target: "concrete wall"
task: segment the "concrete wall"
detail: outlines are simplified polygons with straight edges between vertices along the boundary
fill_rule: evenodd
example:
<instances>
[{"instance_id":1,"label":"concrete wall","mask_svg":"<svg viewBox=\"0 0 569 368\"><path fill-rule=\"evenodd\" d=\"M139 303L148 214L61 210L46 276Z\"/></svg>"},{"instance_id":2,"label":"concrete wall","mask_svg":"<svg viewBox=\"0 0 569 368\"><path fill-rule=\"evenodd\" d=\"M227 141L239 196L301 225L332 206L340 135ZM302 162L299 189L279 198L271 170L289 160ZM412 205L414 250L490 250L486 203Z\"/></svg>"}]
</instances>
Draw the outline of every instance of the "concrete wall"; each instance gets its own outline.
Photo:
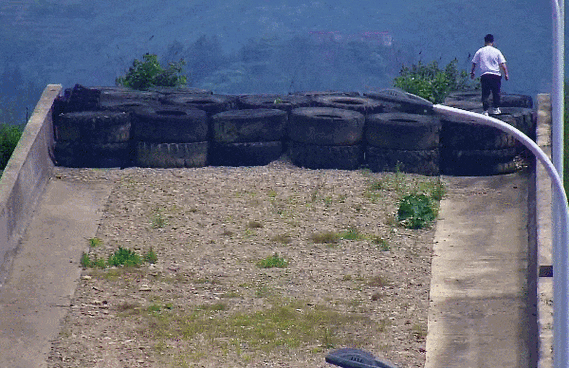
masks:
<instances>
[{"instance_id":1,"label":"concrete wall","mask_svg":"<svg viewBox=\"0 0 569 368\"><path fill-rule=\"evenodd\" d=\"M54 165L52 158L54 141L53 137L52 110L54 101L61 91L61 85L50 84L45 89L32 115L27 124L20 140L0 179L0 285L3 281L9 257L15 250L34 213L35 207L45 188L52 174Z\"/></svg>"}]
</instances>

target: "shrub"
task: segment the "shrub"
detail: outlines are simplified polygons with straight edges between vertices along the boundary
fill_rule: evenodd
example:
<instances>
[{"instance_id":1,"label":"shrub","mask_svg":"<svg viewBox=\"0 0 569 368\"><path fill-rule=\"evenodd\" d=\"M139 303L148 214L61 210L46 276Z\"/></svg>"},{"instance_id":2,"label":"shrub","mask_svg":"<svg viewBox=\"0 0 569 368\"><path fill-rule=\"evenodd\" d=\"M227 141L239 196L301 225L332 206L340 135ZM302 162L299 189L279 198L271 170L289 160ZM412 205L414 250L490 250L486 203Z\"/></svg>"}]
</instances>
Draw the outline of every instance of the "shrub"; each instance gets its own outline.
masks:
<instances>
[{"instance_id":1,"label":"shrub","mask_svg":"<svg viewBox=\"0 0 569 368\"><path fill-rule=\"evenodd\" d=\"M119 247L117 251L110 256L109 257L107 263L110 266L120 266L133 267L138 266L143 262L140 256L130 249Z\"/></svg>"},{"instance_id":2,"label":"shrub","mask_svg":"<svg viewBox=\"0 0 569 368\"><path fill-rule=\"evenodd\" d=\"M23 132L24 127L15 125L1 124L0 127L0 170L4 170L16 146L20 139Z\"/></svg>"},{"instance_id":3,"label":"shrub","mask_svg":"<svg viewBox=\"0 0 569 368\"><path fill-rule=\"evenodd\" d=\"M279 256L276 252L275 254L257 262L257 266L261 268L286 268L288 265L288 261L283 258L279 257Z\"/></svg>"},{"instance_id":4,"label":"shrub","mask_svg":"<svg viewBox=\"0 0 569 368\"><path fill-rule=\"evenodd\" d=\"M432 198L423 194L412 194L404 197L400 201L397 215L398 217L398 221L407 228L416 229L422 228L435 220L436 214L435 205Z\"/></svg>"},{"instance_id":5,"label":"shrub","mask_svg":"<svg viewBox=\"0 0 569 368\"><path fill-rule=\"evenodd\" d=\"M469 78L467 71L463 70L458 70L457 66L458 60L454 58L444 69L440 69L437 62L434 61L429 64L424 64L420 62L416 65L407 66L403 65L398 77L394 79L393 83L395 87L400 88L407 92L411 93L429 100L434 103L442 103L447 95L452 91L466 90L476 88L475 84Z\"/></svg>"},{"instance_id":6,"label":"shrub","mask_svg":"<svg viewBox=\"0 0 569 368\"><path fill-rule=\"evenodd\" d=\"M148 53L143 56L143 61L135 59L125 76L116 78L117 85L139 90L144 90L156 86L174 87L184 85L188 82L186 76L181 74L185 63L182 59L177 63L170 62L167 69L163 68L158 61L157 55Z\"/></svg>"}]
</instances>

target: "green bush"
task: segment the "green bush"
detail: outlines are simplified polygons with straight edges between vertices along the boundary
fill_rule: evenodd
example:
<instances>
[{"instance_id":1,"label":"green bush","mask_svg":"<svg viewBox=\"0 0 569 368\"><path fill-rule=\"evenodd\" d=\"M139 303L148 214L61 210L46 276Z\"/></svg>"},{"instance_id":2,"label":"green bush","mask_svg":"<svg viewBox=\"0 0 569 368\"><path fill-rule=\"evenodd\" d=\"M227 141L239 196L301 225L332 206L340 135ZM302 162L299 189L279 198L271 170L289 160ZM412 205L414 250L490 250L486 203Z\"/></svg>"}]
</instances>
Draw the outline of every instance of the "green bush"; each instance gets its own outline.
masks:
<instances>
[{"instance_id":1,"label":"green bush","mask_svg":"<svg viewBox=\"0 0 569 368\"><path fill-rule=\"evenodd\" d=\"M133 267L138 266L142 264L142 258L132 250L125 248L119 247L117 251L110 256L109 257L106 263L110 266L120 266Z\"/></svg>"},{"instance_id":2,"label":"green bush","mask_svg":"<svg viewBox=\"0 0 569 368\"><path fill-rule=\"evenodd\" d=\"M399 222L405 227L413 229L417 229L425 227L436 219L436 206L432 198L423 194L412 194L403 197L399 203L398 213L397 214Z\"/></svg>"},{"instance_id":3,"label":"green bush","mask_svg":"<svg viewBox=\"0 0 569 368\"><path fill-rule=\"evenodd\" d=\"M181 74L185 63L182 59L177 63L169 62L167 69L163 68L158 61L157 55L148 53L143 56L143 61L135 59L125 76L116 78L117 85L139 90L143 90L157 86L173 87L185 85L187 82L187 77Z\"/></svg>"},{"instance_id":4,"label":"green bush","mask_svg":"<svg viewBox=\"0 0 569 368\"><path fill-rule=\"evenodd\" d=\"M405 91L424 98L434 103L442 103L447 95L452 91L468 90L476 87L477 83L470 80L467 71L463 70L458 70L457 66L458 60L454 58L444 69L440 69L436 60L427 65L420 62L416 65L407 66L403 65L399 76L394 79L393 83L395 87L403 89Z\"/></svg>"},{"instance_id":5,"label":"green bush","mask_svg":"<svg viewBox=\"0 0 569 368\"><path fill-rule=\"evenodd\" d=\"M0 170L4 169L22 135L24 129L23 126L12 125L4 124L0 124Z\"/></svg>"}]
</instances>

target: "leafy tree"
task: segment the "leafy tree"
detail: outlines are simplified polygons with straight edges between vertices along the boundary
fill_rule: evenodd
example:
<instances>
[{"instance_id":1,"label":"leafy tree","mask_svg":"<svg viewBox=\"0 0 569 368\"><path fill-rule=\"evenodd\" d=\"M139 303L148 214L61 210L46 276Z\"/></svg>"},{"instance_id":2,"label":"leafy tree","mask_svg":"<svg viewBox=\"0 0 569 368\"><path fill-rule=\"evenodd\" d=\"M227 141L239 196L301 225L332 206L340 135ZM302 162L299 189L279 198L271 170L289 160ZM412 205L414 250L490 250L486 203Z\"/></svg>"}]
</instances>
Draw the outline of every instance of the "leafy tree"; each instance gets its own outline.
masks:
<instances>
[{"instance_id":1,"label":"leafy tree","mask_svg":"<svg viewBox=\"0 0 569 368\"><path fill-rule=\"evenodd\" d=\"M451 91L464 90L476 88L477 83L470 81L468 73L464 70L458 70L457 66L458 60L454 59L443 69L439 68L438 64L435 60L429 64L418 63L409 67L403 65L400 71L400 75L394 79L393 85L408 92L429 100L434 103L441 103Z\"/></svg>"},{"instance_id":2,"label":"leafy tree","mask_svg":"<svg viewBox=\"0 0 569 368\"><path fill-rule=\"evenodd\" d=\"M135 58L133 65L125 75L116 79L116 84L138 90L144 90L156 86L161 86L172 87L184 85L188 82L186 76L181 74L183 66L185 63L182 59L179 63L170 62L167 69L163 68L158 61L157 55L148 53L143 56L143 62Z\"/></svg>"},{"instance_id":3,"label":"leafy tree","mask_svg":"<svg viewBox=\"0 0 569 368\"><path fill-rule=\"evenodd\" d=\"M2 124L0 127L0 170L4 169L22 135L23 131L23 126L12 125Z\"/></svg>"}]
</instances>

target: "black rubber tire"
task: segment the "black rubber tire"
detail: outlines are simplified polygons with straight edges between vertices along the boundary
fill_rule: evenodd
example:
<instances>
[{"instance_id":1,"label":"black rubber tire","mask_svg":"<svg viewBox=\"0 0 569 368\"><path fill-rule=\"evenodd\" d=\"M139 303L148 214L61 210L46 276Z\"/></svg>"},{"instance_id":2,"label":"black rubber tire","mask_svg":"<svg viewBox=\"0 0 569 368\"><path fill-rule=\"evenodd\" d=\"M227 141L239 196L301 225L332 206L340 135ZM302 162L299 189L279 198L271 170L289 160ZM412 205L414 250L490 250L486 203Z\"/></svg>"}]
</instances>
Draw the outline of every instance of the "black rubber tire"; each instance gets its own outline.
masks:
<instances>
[{"instance_id":1,"label":"black rubber tire","mask_svg":"<svg viewBox=\"0 0 569 368\"><path fill-rule=\"evenodd\" d=\"M159 93L160 97L164 97L176 95L193 95L197 94L204 95L211 95L214 93L209 90L192 87L187 87L154 87L149 89L149 91Z\"/></svg>"},{"instance_id":2,"label":"black rubber tire","mask_svg":"<svg viewBox=\"0 0 569 368\"><path fill-rule=\"evenodd\" d=\"M385 89L378 91L372 91L364 93L364 96L378 101L384 105L384 112L401 112L424 115L425 114L433 114L433 104L417 96L398 89Z\"/></svg>"},{"instance_id":3,"label":"black rubber tire","mask_svg":"<svg viewBox=\"0 0 569 368\"><path fill-rule=\"evenodd\" d=\"M55 142L54 155L56 165L61 166L79 168L83 167L90 168L124 168L132 165L134 154L132 144L129 142L119 143L91 144L80 142Z\"/></svg>"},{"instance_id":4,"label":"black rubber tire","mask_svg":"<svg viewBox=\"0 0 569 368\"><path fill-rule=\"evenodd\" d=\"M447 101L474 101L482 103L481 102L481 90L465 90L463 91L453 91L449 93L445 99L445 105Z\"/></svg>"},{"instance_id":5,"label":"black rubber tire","mask_svg":"<svg viewBox=\"0 0 569 368\"><path fill-rule=\"evenodd\" d=\"M98 106L100 98L101 92L95 88L91 88L85 87L77 84L71 89L67 89L65 92L67 103L66 108L66 112L71 112L92 110L96 110Z\"/></svg>"},{"instance_id":6,"label":"black rubber tire","mask_svg":"<svg viewBox=\"0 0 569 368\"><path fill-rule=\"evenodd\" d=\"M441 146L446 149L455 150L491 150L516 147L522 148L519 142L511 135L496 128L485 126L449 121L442 117ZM501 108L503 114L490 116L505 122L528 135L532 134L532 128L535 132L535 126L533 122L534 113L529 109L510 107ZM470 110L473 112L482 113L482 109L479 108Z\"/></svg>"},{"instance_id":7,"label":"black rubber tire","mask_svg":"<svg viewBox=\"0 0 569 368\"><path fill-rule=\"evenodd\" d=\"M485 176L511 173L517 170L518 166L516 162L517 150L514 148L507 148L498 150L455 150L441 149L441 173L445 175L466 176Z\"/></svg>"},{"instance_id":8,"label":"black rubber tire","mask_svg":"<svg viewBox=\"0 0 569 368\"><path fill-rule=\"evenodd\" d=\"M375 100L369 98L363 97L337 96L314 96L313 100L317 106L343 109L356 111L362 114L367 115L379 113L383 112L383 106Z\"/></svg>"},{"instance_id":9,"label":"black rubber tire","mask_svg":"<svg viewBox=\"0 0 569 368\"><path fill-rule=\"evenodd\" d=\"M200 142L208 140L208 132L209 128L207 116L204 111L180 105L176 106L144 107L134 110L134 126L133 131L135 140L146 142L169 143L185 143Z\"/></svg>"},{"instance_id":10,"label":"black rubber tire","mask_svg":"<svg viewBox=\"0 0 569 368\"><path fill-rule=\"evenodd\" d=\"M210 154L211 164L215 166L263 166L280 158L283 152L283 145L281 141L274 141L270 142L251 142L225 143L213 142Z\"/></svg>"},{"instance_id":11,"label":"black rubber tire","mask_svg":"<svg viewBox=\"0 0 569 368\"><path fill-rule=\"evenodd\" d=\"M136 142L136 155L135 162L137 166L142 167L165 168L182 168L203 167L207 165L208 159L209 142L205 141L203 142L181 143L168 143Z\"/></svg>"},{"instance_id":12,"label":"black rubber tire","mask_svg":"<svg viewBox=\"0 0 569 368\"><path fill-rule=\"evenodd\" d=\"M198 109L206 112L209 117L221 112L235 109L237 98L233 96L202 94L197 94L195 95L172 95L171 97L160 100L167 105L182 105L188 108Z\"/></svg>"},{"instance_id":13,"label":"black rubber tire","mask_svg":"<svg viewBox=\"0 0 569 368\"><path fill-rule=\"evenodd\" d=\"M365 137L366 143L371 146L387 149L406 150L425 150L439 148L439 137L441 129L441 122L437 117L429 115L422 115L403 113L386 113L384 114L374 114L366 118Z\"/></svg>"},{"instance_id":14,"label":"black rubber tire","mask_svg":"<svg viewBox=\"0 0 569 368\"><path fill-rule=\"evenodd\" d=\"M291 140L296 142L326 146L341 145L351 146L362 141L365 122L365 118L363 114L355 111L326 107L305 107L291 110L289 123L287 129L287 137Z\"/></svg>"},{"instance_id":15,"label":"black rubber tire","mask_svg":"<svg viewBox=\"0 0 569 368\"><path fill-rule=\"evenodd\" d=\"M104 100L100 101L99 105L99 109L102 111L132 112L133 112L137 109L147 107L155 107L157 108L161 106L159 102L152 100L120 99L113 100Z\"/></svg>"},{"instance_id":16,"label":"black rubber tire","mask_svg":"<svg viewBox=\"0 0 569 368\"><path fill-rule=\"evenodd\" d=\"M130 113L120 112L86 111L80 112L72 112L60 114L54 123L55 140L60 141L80 141L84 143L97 144L128 142L131 137L132 116Z\"/></svg>"},{"instance_id":17,"label":"black rubber tire","mask_svg":"<svg viewBox=\"0 0 569 368\"><path fill-rule=\"evenodd\" d=\"M466 91L461 91L451 92L445 99L444 104L450 106L458 106L462 102L477 103L479 108L482 108L481 95L481 90L468 90ZM519 94L513 94L501 93L500 107L514 107L533 108L533 100L531 96Z\"/></svg>"},{"instance_id":18,"label":"black rubber tire","mask_svg":"<svg viewBox=\"0 0 569 368\"><path fill-rule=\"evenodd\" d=\"M307 144L290 141L288 145L288 154L292 162L297 166L312 169L327 169L350 170L354 170L359 168L363 161L363 149L361 145L337 146Z\"/></svg>"},{"instance_id":19,"label":"black rubber tire","mask_svg":"<svg viewBox=\"0 0 569 368\"><path fill-rule=\"evenodd\" d=\"M480 99L476 100L452 100L449 99L445 100L444 105L461 109L468 111L481 110L482 108L482 103Z\"/></svg>"},{"instance_id":20,"label":"black rubber tire","mask_svg":"<svg viewBox=\"0 0 569 368\"><path fill-rule=\"evenodd\" d=\"M100 102L113 101L130 101L134 100L139 101L158 101L159 94L157 92L142 90L136 90L128 88L117 86L103 86L99 87L90 87L93 89L99 91L100 95Z\"/></svg>"},{"instance_id":21,"label":"black rubber tire","mask_svg":"<svg viewBox=\"0 0 569 368\"><path fill-rule=\"evenodd\" d=\"M533 108L533 100L531 96L518 94L502 94L500 103L501 107L512 107Z\"/></svg>"},{"instance_id":22,"label":"black rubber tire","mask_svg":"<svg viewBox=\"0 0 569 368\"><path fill-rule=\"evenodd\" d=\"M355 97L359 97L361 96L359 92L329 91L296 91L298 92L293 92L289 94L291 95L304 96L309 98L319 96L342 96Z\"/></svg>"},{"instance_id":23,"label":"black rubber tire","mask_svg":"<svg viewBox=\"0 0 569 368\"><path fill-rule=\"evenodd\" d=\"M224 143L257 142L267 142L280 140L284 137L288 115L286 111L274 109L247 109L243 110L232 110L219 113L215 115L211 118L213 131L213 140L217 142Z\"/></svg>"},{"instance_id":24,"label":"black rubber tire","mask_svg":"<svg viewBox=\"0 0 569 368\"><path fill-rule=\"evenodd\" d=\"M277 109L289 112L295 108L302 107L308 107L312 105L312 101L309 97L300 95L286 95L266 94L264 95L250 95L240 96L238 99L238 107L241 109L258 109L262 108L267 109Z\"/></svg>"},{"instance_id":25,"label":"black rubber tire","mask_svg":"<svg viewBox=\"0 0 569 368\"><path fill-rule=\"evenodd\" d=\"M365 156L365 164L372 172L382 172L386 171L393 172L399 171L409 173L413 173L431 176L440 174L440 157L439 148L419 150L411 150L389 149L367 146Z\"/></svg>"}]
</instances>

